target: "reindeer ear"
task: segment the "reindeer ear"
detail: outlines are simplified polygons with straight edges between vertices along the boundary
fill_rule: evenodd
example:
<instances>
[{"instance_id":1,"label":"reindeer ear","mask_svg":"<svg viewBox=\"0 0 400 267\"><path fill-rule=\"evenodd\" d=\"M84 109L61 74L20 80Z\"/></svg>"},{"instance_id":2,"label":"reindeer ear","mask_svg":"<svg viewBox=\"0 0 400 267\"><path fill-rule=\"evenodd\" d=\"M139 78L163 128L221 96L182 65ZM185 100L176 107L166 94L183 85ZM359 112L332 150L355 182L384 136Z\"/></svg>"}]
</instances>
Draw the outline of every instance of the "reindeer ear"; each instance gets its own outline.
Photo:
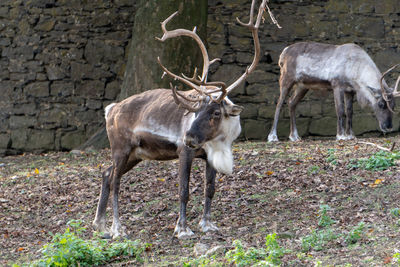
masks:
<instances>
[{"instance_id":1,"label":"reindeer ear","mask_svg":"<svg viewBox=\"0 0 400 267\"><path fill-rule=\"evenodd\" d=\"M381 95L381 90L379 89L374 88L369 86L367 86L367 87L374 96L375 98L379 98Z\"/></svg>"},{"instance_id":2,"label":"reindeer ear","mask_svg":"<svg viewBox=\"0 0 400 267\"><path fill-rule=\"evenodd\" d=\"M244 107L237 105L231 104L233 105L226 105L225 107L227 112L229 116L237 116L243 111Z\"/></svg>"}]
</instances>

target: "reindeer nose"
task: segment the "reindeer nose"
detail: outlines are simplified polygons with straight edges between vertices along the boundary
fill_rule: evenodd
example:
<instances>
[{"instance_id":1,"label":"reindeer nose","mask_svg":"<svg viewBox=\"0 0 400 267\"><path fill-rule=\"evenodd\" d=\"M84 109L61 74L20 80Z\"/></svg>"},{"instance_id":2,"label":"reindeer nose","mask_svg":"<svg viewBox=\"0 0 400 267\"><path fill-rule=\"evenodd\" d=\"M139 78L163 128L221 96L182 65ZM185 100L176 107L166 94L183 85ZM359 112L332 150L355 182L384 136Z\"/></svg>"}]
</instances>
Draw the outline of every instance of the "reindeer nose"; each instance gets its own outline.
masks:
<instances>
[{"instance_id":1,"label":"reindeer nose","mask_svg":"<svg viewBox=\"0 0 400 267\"><path fill-rule=\"evenodd\" d=\"M198 148L200 146L199 141L197 137L190 134L186 134L184 141L185 145L192 148Z\"/></svg>"}]
</instances>

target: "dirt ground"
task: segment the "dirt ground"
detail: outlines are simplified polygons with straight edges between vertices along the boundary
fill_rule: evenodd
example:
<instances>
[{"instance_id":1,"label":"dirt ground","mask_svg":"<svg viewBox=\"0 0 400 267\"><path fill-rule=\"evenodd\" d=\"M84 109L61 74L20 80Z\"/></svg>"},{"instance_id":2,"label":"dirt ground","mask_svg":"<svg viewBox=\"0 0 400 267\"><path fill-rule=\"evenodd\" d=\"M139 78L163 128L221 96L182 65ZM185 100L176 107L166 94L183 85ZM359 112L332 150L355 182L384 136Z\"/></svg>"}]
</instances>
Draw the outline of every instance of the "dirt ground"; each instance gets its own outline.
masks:
<instances>
[{"instance_id":1,"label":"dirt ground","mask_svg":"<svg viewBox=\"0 0 400 267\"><path fill-rule=\"evenodd\" d=\"M204 161L194 161L191 178L188 224L195 233L195 238L188 240L178 240L171 236L178 216L178 161L158 162L142 162L124 176L121 183L120 204L121 220L130 238L152 243L152 249L147 252L144 265L165 266L181 265L184 257L195 257L194 248L199 242L210 248L220 246L224 250L231 249L233 239L241 239L247 247L263 247L266 234L277 233L280 246L291 250L282 258L282 266L313 266L318 261L324 266L337 266L349 264L353 266L383 266L392 262L392 256L400 246L400 219L389 212L400 207L400 180L399 163L381 172L354 167L357 159L369 157L380 149L360 142L369 142L388 147L398 139L391 137L363 139L341 142L330 140L306 140L298 143L282 142L271 144L264 142L241 142L234 145L235 168L232 176L218 175L216 185L217 191L212 204L212 218L219 228L219 233L199 233L198 223L202 214ZM110 151L106 149L98 152L30 154L0 158L0 266L33 259L39 255L38 249L51 239L50 233L63 232L70 219L82 219L91 234L91 223L94 217L101 183L101 173L110 163ZM366 226L362 238L352 245L347 244L342 237L328 242L320 249L302 250L301 239L318 229L319 211L322 204L329 205L328 215L335 221L331 228L338 233L346 234L360 222L364 222Z\"/></svg>"}]
</instances>

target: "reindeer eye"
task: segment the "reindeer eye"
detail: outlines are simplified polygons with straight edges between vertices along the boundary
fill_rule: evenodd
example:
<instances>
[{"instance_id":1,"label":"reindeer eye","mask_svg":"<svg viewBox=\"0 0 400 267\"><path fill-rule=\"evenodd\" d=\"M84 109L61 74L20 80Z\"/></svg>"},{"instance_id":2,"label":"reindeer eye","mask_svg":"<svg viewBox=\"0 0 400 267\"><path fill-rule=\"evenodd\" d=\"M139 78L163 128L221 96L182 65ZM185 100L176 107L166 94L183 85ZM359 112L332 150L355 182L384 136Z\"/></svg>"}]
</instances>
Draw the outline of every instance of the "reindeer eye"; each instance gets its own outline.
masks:
<instances>
[{"instance_id":1,"label":"reindeer eye","mask_svg":"<svg viewBox=\"0 0 400 267\"><path fill-rule=\"evenodd\" d=\"M378 104L379 108L383 109L387 106L386 105L383 101L379 101Z\"/></svg>"},{"instance_id":2,"label":"reindeer eye","mask_svg":"<svg viewBox=\"0 0 400 267\"><path fill-rule=\"evenodd\" d=\"M215 110L213 114L215 117L219 117L221 114L220 110Z\"/></svg>"}]
</instances>

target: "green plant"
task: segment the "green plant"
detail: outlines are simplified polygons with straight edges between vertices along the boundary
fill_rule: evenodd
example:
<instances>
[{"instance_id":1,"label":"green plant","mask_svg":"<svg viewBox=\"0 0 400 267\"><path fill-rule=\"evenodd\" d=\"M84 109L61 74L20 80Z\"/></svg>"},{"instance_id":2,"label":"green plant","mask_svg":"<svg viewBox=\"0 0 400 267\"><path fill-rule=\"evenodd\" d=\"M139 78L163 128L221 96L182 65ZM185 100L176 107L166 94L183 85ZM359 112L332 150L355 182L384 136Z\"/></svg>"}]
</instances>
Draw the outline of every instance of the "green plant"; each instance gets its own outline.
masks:
<instances>
[{"instance_id":1,"label":"green plant","mask_svg":"<svg viewBox=\"0 0 400 267\"><path fill-rule=\"evenodd\" d=\"M183 267L220 267L224 266L224 264L215 260L215 255L211 258L210 258L205 255L203 255L198 258L194 259L190 259L189 261L185 262L183 262Z\"/></svg>"},{"instance_id":2,"label":"green plant","mask_svg":"<svg viewBox=\"0 0 400 267\"><path fill-rule=\"evenodd\" d=\"M400 209L398 208L394 208L390 210L390 214L395 217L398 218L400 217Z\"/></svg>"},{"instance_id":3,"label":"green plant","mask_svg":"<svg viewBox=\"0 0 400 267\"><path fill-rule=\"evenodd\" d=\"M265 249L257 249L252 247L246 250L240 241L236 240L233 242L234 248L226 253L225 257L228 261L228 262L236 264L237 267L244 266L277 266L281 263L281 259L288 251L285 249L280 247L276 239L276 234L274 233L266 236Z\"/></svg>"},{"instance_id":4,"label":"green plant","mask_svg":"<svg viewBox=\"0 0 400 267\"><path fill-rule=\"evenodd\" d=\"M398 152L392 152L380 151L365 159L359 159L357 163L358 167L363 169L370 170L385 170L390 167L395 165L395 160L396 160L400 159L400 153Z\"/></svg>"},{"instance_id":5,"label":"green plant","mask_svg":"<svg viewBox=\"0 0 400 267\"><path fill-rule=\"evenodd\" d=\"M311 175L315 175L319 173L320 171L320 167L316 165L312 165L314 166L310 166L308 169L308 174Z\"/></svg>"},{"instance_id":6,"label":"green plant","mask_svg":"<svg viewBox=\"0 0 400 267\"><path fill-rule=\"evenodd\" d=\"M329 148L327 152L328 152L327 162L333 165L337 165L337 160L335 155L336 149Z\"/></svg>"},{"instance_id":7,"label":"green plant","mask_svg":"<svg viewBox=\"0 0 400 267\"><path fill-rule=\"evenodd\" d=\"M302 249L304 252L312 250L318 251L323 250L328 243L333 240L338 239L339 235L334 233L332 229L328 228L329 229L324 229L316 231L314 230L308 235L303 238L302 237L301 243Z\"/></svg>"},{"instance_id":8,"label":"green plant","mask_svg":"<svg viewBox=\"0 0 400 267\"><path fill-rule=\"evenodd\" d=\"M357 243L362 237L364 234L365 223L363 222L361 222L356 226L346 235L345 240L346 244L350 245L353 244Z\"/></svg>"},{"instance_id":9,"label":"green plant","mask_svg":"<svg viewBox=\"0 0 400 267\"><path fill-rule=\"evenodd\" d=\"M280 247L276 239L276 233L274 233L266 236L266 241L265 246L266 244L266 250L268 253L268 255L266 259L266 262L278 265L281 263L281 259L288 251L285 249Z\"/></svg>"},{"instance_id":10,"label":"green plant","mask_svg":"<svg viewBox=\"0 0 400 267\"><path fill-rule=\"evenodd\" d=\"M231 262L235 263L237 267L246 266L250 266L255 264L265 258L267 255L266 251L263 249L257 249L252 247L246 250L240 240L234 240L233 243L234 249L230 250L226 253L225 258L230 262Z\"/></svg>"},{"instance_id":11,"label":"green plant","mask_svg":"<svg viewBox=\"0 0 400 267\"><path fill-rule=\"evenodd\" d=\"M399 267L400 265L400 252L396 252L393 256L392 258L394 263L397 263Z\"/></svg>"},{"instance_id":12,"label":"green plant","mask_svg":"<svg viewBox=\"0 0 400 267\"><path fill-rule=\"evenodd\" d=\"M330 205L321 205L320 208L318 216L319 218L318 225L321 227L326 227L331 225L335 223L335 221L327 215L327 213L331 208L328 206Z\"/></svg>"},{"instance_id":13,"label":"green plant","mask_svg":"<svg viewBox=\"0 0 400 267\"><path fill-rule=\"evenodd\" d=\"M141 256L148 244L142 245L139 240L133 241L129 240L125 240L121 242L111 242L101 238L96 234L93 239L89 240L83 239L83 233L87 230L81 226L82 221L76 220L72 220L67 223L68 227L63 234L58 233L54 235L51 242L43 246L41 250L42 256L40 259L28 265L31 266L93 266L103 264L113 260L118 257L124 256L135 257L137 261L141 261Z\"/></svg>"}]
</instances>

